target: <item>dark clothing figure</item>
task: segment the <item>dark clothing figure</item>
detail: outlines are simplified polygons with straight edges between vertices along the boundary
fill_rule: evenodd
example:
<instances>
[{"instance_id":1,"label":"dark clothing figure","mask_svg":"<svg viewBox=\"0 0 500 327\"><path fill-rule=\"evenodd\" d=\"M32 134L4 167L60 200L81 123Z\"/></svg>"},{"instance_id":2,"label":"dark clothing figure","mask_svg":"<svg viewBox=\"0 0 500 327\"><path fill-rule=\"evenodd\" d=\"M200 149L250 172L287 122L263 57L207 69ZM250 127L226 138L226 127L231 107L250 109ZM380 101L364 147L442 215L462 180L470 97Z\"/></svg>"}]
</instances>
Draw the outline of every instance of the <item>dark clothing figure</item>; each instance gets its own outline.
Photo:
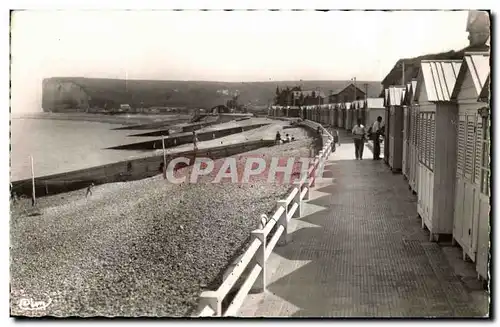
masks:
<instances>
[{"instance_id":1,"label":"dark clothing figure","mask_svg":"<svg viewBox=\"0 0 500 327\"><path fill-rule=\"evenodd\" d=\"M384 132L385 126L382 126L382 118L383 117L379 116L376 121L371 128L371 133L374 144L373 155L373 159L375 160L379 160L380 158L380 150L381 152L380 143L380 139L381 135L384 135Z\"/></svg>"},{"instance_id":2,"label":"dark clothing figure","mask_svg":"<svg viewBox=\"0 0 500 327\"><path fill-rule=\"evenodd\" d=\"M93 182L92 184L88 186L86 194L86 197L89 197L87 196L92 195L92 191L94 184Z\"/></svg>"},{"instance_id":3,"label":"dark clothing figure","mask_svg":"<svg viewBox=\"0 0 500 327\"><path fill-rule=\"evenodd\" d=\"M380 150L381 152L380 143L380 137L379 133L375 133L374 140L374 148L373 159L375 160L379 160L380 158Z\"/></svg>"},{"instance_id":4,"label":"dark clothing figure","mask_svg":"<svg viewBox=\"0 0 500 327\"><path fill-rule=\"evenodd\" d=\"M315 140L315 152L316 154L320 152L323 147L323 137L320 135L318 135Z\"/></svg>"},{"instance_id":5,"label":"dark clothing figure","mask_svg":"<svg viewBox=\"0 0 500 327\"><path fill-rule=\"evenodd\" d=\"M362 160L364 148L364 140L362 139L354 139L355 149L355 155L356 159L358 159Z\"/></svg>"},{"instance_id":6,"label":"dark clothing figure","mask_svg":"<svg viewBox=\"0 0 500 327\"><path fill-rule=\"evenodd\" d=\"M279 130L276 134L275 140L275 144L280 144L281 138L281 133L280 135Z\"/></svg>"}]
</instances>

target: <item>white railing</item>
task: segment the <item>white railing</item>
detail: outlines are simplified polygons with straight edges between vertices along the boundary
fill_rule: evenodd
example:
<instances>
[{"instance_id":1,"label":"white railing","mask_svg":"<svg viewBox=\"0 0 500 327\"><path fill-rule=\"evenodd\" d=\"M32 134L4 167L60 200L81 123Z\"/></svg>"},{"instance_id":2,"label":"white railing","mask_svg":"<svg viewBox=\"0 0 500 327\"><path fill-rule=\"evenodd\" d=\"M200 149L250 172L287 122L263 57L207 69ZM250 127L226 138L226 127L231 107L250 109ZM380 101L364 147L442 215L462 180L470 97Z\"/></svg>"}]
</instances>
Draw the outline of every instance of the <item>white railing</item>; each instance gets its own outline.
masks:
<instances>
[{"instance_id":1,"label":"white railing","mask_svg":"<svg viewBox=\"0 0 500 327\"><path fill-rule=\"evenodd\" d=\"M285 199L277 201L277 208L275 212L262 228L251 232L252 239L250 245L233 267L218 289L214 291L206 291L201 294L199 304L198 317L209 317L236 316L247 295L251 290L259 292L265 291L267 277L266 262L276 245L286 245L288 237L288 226L291 219L302 216L303 206L303 201L309 199L310 191L314 186L318 171L322 171L325 162L331 152L333 139L332 135L319 124L306 120L301 123L315 131L319 125L322 129L323 135L327 137L327 142L311 163L306 175L296 185ZM246 276L238 291L227 309L223 313L222 302L239 280L246 269L250 271ZM267 240L276 225L278 225L268 243Z\"/></svg>"}]
</instances>

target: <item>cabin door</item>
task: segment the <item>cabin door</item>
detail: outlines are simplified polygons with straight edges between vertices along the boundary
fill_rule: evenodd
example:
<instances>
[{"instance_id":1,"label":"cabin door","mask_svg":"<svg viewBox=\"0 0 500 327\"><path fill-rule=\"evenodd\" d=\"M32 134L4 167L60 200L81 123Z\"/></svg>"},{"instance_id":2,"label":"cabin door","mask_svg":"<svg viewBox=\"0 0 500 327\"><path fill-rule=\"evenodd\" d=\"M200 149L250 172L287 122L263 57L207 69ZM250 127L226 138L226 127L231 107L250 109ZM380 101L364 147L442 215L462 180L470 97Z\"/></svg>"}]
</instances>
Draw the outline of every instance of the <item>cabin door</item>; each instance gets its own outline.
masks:
<instances>
[{"instance_id":1,"label":"cabin door","mask_svg":"<svg viewBox=\"0 0 500 327\"><path fill-rule=\"evenodd\" d=\"M490 178L491 174L490 141L490 118L486 119L487 118L480 118L483 128L481 138L482 144L481 148L480 169L480 184L478 212L477 245L476 271L486 280L488 277L488 264L490 245L490 199Z\"/></svg>"},{"instance_id":2,"label":"cabin door","mask_svg":"<svg viewBox=\"0 0 500 327\"><path fill-rule=\"evenodd\" d=\"M485 197L480 195L481 187L482 163L484 137L482 120L474 112L473 114L459 113L458 130L457 161L457 179L455 201L454 223L453 236L472 260L475 261L477 245L479 224L481 213L486 208L481 208L481 200Z\"/></svg>"}]
</instances>

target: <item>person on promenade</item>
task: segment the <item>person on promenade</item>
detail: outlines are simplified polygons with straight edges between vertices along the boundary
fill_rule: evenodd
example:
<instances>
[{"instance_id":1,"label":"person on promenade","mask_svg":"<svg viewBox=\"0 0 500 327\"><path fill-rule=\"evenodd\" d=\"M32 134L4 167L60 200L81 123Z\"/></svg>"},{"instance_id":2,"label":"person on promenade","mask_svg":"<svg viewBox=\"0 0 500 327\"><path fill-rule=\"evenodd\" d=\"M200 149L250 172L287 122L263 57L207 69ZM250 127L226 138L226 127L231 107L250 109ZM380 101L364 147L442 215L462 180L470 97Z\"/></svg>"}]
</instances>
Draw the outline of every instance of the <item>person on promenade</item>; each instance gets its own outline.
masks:
<instances>
[{"instance_id":1,"label":"person on promenade","mask_svg":"<svg viewBox=\"0 0 500 327\"><path fill-rule=\"evenodd\" d=\"M361 119L357 119L357 124L353 127L352 132L354 140L355 148L355 152L356 160L362 160L363 152L364 148L364 144L366 132L365 128L361 123Z\"/></svg>"},{"instance_id":2,"label":"person on promenade","mask_svg":"<svg viewBox=\"0 0 500 327\"><path fill-rule=\"evenodd\" d=\"M333 136L332 147L332 152L335 152L336 148L336 144L338 144L340 146L339 138L339 134L337 130L335 128L331 127L330 130L331 135Z\"/></svg>"},{"instance_id":3,"label":"person on promenade","mask_svg":"<svg viewBox=\"0 0 500 327\"><path fill-rule=\"evenodd\" d=\"M382 117L378 116L376 121L373 124L371 128L371 133L374 144L373 159L374 160L380 160L380 137L382 133Z\"/></svg>"},{"instance_id":4,"label":"person on promenade","mask_svg":"<svg viewBox=\"0 0 500 327\"><path fill-rule=\"evenodd\" d=\"M198 145L197 147L198 139L195 131L192 132L193 136L193 148L195 152L198 150Z\"/></svg>"},{"instance_id":5,"label":"person on promenade","mask_svg":"<svg viewBox=\"0 0 500 327\"><path fill-rule=\"evenodd\" d=\"M317 130L317 135L315 139L315 153L313 156L313 157L322 150L323 146L323 135L322 130L318 125Z\"/></svg>"},{"instance_id":6,"label":"person on promenade","mask_svg":"<svg viewBox=\"0 0 500 327\"><path fill-rule=\"evenodd\" d=\"M281 135L278 130L275 137L275 144L278 145L281 143Z\"/></svg>"}]
</instances>

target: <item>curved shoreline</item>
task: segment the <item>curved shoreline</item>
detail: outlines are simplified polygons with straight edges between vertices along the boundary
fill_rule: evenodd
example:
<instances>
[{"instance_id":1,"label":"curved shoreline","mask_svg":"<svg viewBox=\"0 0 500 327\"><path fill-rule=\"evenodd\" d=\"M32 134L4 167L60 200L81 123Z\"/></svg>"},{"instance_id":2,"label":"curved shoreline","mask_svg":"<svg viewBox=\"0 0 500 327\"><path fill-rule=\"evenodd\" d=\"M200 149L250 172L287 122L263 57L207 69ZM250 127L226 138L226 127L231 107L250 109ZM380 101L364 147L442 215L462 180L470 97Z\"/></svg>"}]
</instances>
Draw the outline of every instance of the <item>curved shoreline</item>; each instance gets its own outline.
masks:
<instances>
[{"instance_id":1,"label":"curved shoreline","mask_svg":"<svg viewBox=\"0 0 500 327\"><path fill-rule=\"evenodd\" d=\"M41 119L58 120L81 121L96 122L121 125L131 125L147 123L159 121L165 121L167 122L171 120L182 119L191 119L190 115L175 114L167 115L152 115L136 114L120 115L111 115L87 113L29 113L31 114L15 115L16 116L11 115L11 119Z\"/></svg>"}]
</instances>

